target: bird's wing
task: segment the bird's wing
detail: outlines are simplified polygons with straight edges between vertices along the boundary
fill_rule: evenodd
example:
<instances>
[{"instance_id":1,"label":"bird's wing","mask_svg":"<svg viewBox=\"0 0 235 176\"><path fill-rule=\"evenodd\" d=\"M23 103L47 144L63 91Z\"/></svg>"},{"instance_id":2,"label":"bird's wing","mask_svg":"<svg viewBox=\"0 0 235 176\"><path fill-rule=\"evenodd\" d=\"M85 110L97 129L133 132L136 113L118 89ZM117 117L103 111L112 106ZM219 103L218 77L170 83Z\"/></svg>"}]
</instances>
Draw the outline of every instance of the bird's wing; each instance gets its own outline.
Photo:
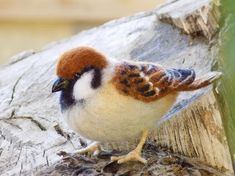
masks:
<instances>
[{"instance_id":1,"label":"bird's wing","mask_svg":"<svg viewBox=\"0 0 235 176\"><path fill-rule=\"evenodd\" d=\"M112 81L115 86L119 92L123 94L145 102L149 102L154 101L172 92L181 91L185 91L194 90L209 85L213 81L214 81L217 74L206 75L202 78L195 80L195 73L193 69L166 69L160 65L144 63L139 64L135 64L127 62L124 62L116 67L116 72L114 77ZM209 73L214 73L213 71Z\"/></svg>"}]
</instances>

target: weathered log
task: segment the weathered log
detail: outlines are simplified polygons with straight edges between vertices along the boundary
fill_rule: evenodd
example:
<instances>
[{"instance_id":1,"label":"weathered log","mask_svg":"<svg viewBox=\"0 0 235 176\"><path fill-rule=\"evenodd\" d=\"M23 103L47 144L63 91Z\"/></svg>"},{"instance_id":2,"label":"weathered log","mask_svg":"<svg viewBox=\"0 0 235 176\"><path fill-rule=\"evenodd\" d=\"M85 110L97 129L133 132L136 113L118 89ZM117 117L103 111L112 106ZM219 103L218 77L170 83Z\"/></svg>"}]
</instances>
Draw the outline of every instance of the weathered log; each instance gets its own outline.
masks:
<instances>
[{"instance_id":1,"label":"weathered log","mask_svg":"<svg viewBox=\"0 0 235 176\"><path fill-rule=\"evenodd\" d=\"M4 175L30 175L34 173L56 173L55 164L61 159L56 153L60 151L72 152L80 147L89 140L82 139L68 128L62 118L58 106L58 95L51 95L51 86L55 76L55 64L59 55L68 49L83 45L93 46L110 56L120 59L131 59L158 62L167 67L194 68L199 75L209 72L216 61L217 49L216 44L209 44L208 40L216 41L215 32L218 28L217 18L217 5L208 0L181 0L172 2L159 9L112 21L101 26L81 33L63 41L51 44L39 51L25 53L20 55L11 63L1 68L0 73L0 140L1 147L0 152L0 173ZM155 145L167 147L171 152L190 157L217 169L213 174L218 175L222 173L226 175L233 174L232 163L223 126L221 122L221 115L211 86L198 91L182 93L173 109L162 119L161 123L156 124L156 129L149 138ZM176 25L174 16L166 10L177 12L173 7L181 4L183 8L191 10L180 11L181 24L190 24L193 28ZM133 146L124 144L104 144L104 148L127 150ZM197 30L191 34L202 33L193 37L182 33L175 25L190 35L195 28ZM208 19L200 28L201 23L191 19ZM165 16L173 25L159 21L159 16L164 22ZM193 13L202 8L206 10L201 13ZM158 168L157 161L154 167ZM102 162L98 158L96 162ZM196 1L201 3L195 5ZM188 5L184 6L185 1ZM172 154L167 153L170 157Z\"/></svg>"},{"instance_id":2,"label":"weathered log","mask_svg":"<svg viewBox=\"0 0 235 176\"><path fill-rule=\"evenodd\" d=\"M181 29L186 33L192 35L198 35L198 34L202 35L208 39L210 40L218 29L219 27L218 21L220 16L220 12L219 8L220 4L219 0L203 1L192 1L188 0L190 1L178 1L172 2L160 8L157 12L158 15L161 20L167 22L176 26Z\"/></svg>"}]
</instances>

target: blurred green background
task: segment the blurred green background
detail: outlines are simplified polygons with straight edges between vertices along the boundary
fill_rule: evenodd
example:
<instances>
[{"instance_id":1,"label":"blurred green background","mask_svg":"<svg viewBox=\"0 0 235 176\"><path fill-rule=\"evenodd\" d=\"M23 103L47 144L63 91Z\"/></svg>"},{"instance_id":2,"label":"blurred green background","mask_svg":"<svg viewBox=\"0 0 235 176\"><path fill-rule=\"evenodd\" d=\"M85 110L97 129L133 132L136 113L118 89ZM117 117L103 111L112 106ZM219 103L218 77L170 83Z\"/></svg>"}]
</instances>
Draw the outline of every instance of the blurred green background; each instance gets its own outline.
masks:
<instances>
[{"instance_id":1,"label":"blurred green background","mask_svg":"<svg viewBox=\"0 0 235 176\"><path fill-rule=\"evenodd\" d=\"M223 122L226 128L226 131L230 147L230 150L232 154L233 163L235 163L235 106L235 0L221 0L222 6L222 13L221 24L222 28L220 32L220 36L219 40L220 46L220 50L219 69L223 71L224 74L221 82L220 89L220 94L219 98L221 103L221 110L223 113ZM235 169L235 164L234 167Z\"/></svg>"}]
</instances>

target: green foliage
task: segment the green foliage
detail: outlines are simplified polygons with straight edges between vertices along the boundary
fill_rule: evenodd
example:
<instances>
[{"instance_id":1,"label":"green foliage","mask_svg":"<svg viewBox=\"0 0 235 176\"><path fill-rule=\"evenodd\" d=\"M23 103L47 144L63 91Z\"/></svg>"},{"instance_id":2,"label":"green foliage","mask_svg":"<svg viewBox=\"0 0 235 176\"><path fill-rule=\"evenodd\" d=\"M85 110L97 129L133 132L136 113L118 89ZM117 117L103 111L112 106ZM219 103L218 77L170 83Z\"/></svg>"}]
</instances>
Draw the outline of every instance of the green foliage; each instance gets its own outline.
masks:
<instances>
[{"instance_id":1,"label":"green foliage","mask_svg":"<svg viewBox=\"0 0 235 176\"><path fill-rule=\"evenodd\" d=\"M221 81L220 92L221 108L223 115L223 122L225 126L227 136L230 148L232 154L233 164L235 159L235 0L221 0L222 6L222 14L221 23L222 29L221 27L219 42L220 40L220 55L219 66L223 73L223 77ZM235 169L235 164L234 167Z\"/></svg>"}]
</instances>

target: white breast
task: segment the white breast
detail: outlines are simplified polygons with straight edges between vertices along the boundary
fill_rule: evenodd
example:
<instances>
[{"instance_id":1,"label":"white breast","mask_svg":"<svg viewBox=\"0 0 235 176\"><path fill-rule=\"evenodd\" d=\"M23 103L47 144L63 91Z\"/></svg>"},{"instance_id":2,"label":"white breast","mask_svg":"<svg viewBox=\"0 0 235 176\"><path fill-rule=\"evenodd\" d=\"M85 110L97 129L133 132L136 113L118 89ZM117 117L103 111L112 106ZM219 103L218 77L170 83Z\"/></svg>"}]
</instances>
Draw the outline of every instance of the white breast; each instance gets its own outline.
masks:
<instances>
[{"instance_id":1,"label":"white breast","mask_svg":"<svg viewBox=\"0 0 235 176\"><path fill-rule=\"evenodd\" d=\"M171 94L155 102L145 103L128 96L126 96L119 94L114 86L110 82L97 91L99 92L92 97L88 99L84 105L79 105L74 106L65 113L65 117L68 123L72 128L83 136L89 139L97 141L106 142L113 142L127 140L132 139L138 136L145 129L149 129L155 126L157 120L161 118L170 108L175 101L177 94Z\"/></svg>"}]
</instances>

